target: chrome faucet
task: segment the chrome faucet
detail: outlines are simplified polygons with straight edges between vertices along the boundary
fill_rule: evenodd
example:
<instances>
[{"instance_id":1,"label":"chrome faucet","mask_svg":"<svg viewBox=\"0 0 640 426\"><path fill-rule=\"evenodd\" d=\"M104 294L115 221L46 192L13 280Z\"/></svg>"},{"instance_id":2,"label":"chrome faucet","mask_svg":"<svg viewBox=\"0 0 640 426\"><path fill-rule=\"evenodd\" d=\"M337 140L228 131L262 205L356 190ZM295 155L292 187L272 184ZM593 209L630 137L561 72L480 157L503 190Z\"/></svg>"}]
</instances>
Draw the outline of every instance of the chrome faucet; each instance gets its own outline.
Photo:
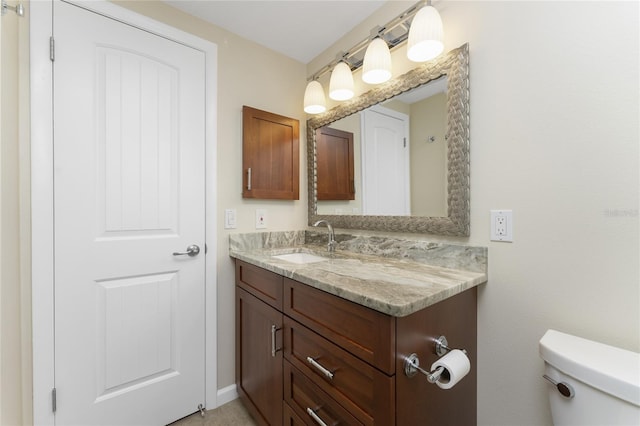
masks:
<instances>
[{"instance_id":1,"label":"chrome faucet","mask_svg":"<svg viewBox=\"0 0 640 426\"><path fill-rule=\"evenodd\" d=\"M329 222L325 220L319 220L312 225L316 227L323 223L325 224L328 230L328 241L327 248L329 252L334 252L337 244L333 228Z\"/></svg>"}]
</instances>

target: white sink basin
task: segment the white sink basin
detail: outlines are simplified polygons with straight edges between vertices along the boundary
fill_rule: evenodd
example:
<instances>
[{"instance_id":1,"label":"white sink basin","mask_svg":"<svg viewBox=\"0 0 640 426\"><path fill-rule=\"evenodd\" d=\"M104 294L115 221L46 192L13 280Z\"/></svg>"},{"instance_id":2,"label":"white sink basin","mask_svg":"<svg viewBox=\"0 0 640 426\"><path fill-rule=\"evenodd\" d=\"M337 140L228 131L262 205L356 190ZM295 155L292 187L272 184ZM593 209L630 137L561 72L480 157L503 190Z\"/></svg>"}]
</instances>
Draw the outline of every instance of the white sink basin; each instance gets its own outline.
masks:
<instances>
[{"instance_id":1,"label":"white sink basin","mask_svg":"<svg viewBox=\"0 0 640 426\"><path fill-rule=\"evenodd\" d=\"M328 260L327 258L309 253L303 252L296 253L290 253L270 256L276 259L282 260L293 263L300 264L316 263Z\"/></svg>"}]
</instances>

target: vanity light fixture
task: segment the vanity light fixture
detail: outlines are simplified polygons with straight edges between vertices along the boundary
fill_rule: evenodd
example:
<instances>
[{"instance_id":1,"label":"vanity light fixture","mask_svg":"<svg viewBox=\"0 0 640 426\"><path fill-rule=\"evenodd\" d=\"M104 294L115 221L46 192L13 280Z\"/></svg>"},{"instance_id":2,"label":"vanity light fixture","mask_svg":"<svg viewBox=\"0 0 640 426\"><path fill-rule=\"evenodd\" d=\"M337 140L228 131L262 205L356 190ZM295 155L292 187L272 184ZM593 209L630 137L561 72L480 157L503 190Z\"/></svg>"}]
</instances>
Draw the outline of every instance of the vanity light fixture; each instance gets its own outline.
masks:
<instances>
[{"instance_id":1,"label":"vanity light fixture","mask_svg":"<svg viewBox=\"0 0 640 426\"><path fill-rule=\"evenodd\" d=\"M367 48L364 58L362 77L363 81L370 84L379 84L389 80L392 76L391 67L391 57L389 48L386 42L380 37L376 37L371 42Z\"/></svg>"},{"instance_id":2,"label":"vanity light fixture","mask_svg":"<svg viewBox=\"0 0 640 426\"><path fill-rule=\"evenodd\" d=\"M345 61L340 61L333 69L330 80L330 84L329 97L335 100L342 101L350 99L354 96L354 84L353 77L350 66Z\"/></svg>"},{"instance_id":3,"label":"vanity light fixture","mask_svg":"<svg viewBox=\"0 0 640 426\"><path fill-rule=\"evenodd\" d=\"M443 36L442 21L438 12L431 4L431 0L421 0L384 25L374 27L369 36L355 45L346 52L341 52L337 57L311 76L304 96L304 111L310 114L318 114L326 111L324 91L318 80L327 73L331 72L329 92L330 98L339 101L347 100L353 98L353 77L351 72L362 68L362 79L367 84L382 84L392 77L390 51L408 40L407 55L411 61L424 62L436 57L445 49L442 42Z\"/></svg>"},{"instance_id":4,"label":"vanity light fixture","mask_svg":"<svg viewBox=\"0 0 640 426\"><path fill-rule=\"evenodd\" d=\"M441 18L437 10L431 4L430 0L425 6L420 9L414 17L409 31L407 49L407 56L411 61L418 62L424 62L434 58L440 55L444 49L443 40L443 27Z\"/></svg>"},{"instance_id":5,"label":"vanity light fixture","mask_svg":"<svg viewBox=\"0 0 640 426\"><path fill-rule=\"evenodd\" d=\"M311 80L308 84L305 91L304 98L304 112L311 114L316 114L321 113L326 111L326 101L323 88L321 84L316 80Z\"/></svg>"}]
</instances>

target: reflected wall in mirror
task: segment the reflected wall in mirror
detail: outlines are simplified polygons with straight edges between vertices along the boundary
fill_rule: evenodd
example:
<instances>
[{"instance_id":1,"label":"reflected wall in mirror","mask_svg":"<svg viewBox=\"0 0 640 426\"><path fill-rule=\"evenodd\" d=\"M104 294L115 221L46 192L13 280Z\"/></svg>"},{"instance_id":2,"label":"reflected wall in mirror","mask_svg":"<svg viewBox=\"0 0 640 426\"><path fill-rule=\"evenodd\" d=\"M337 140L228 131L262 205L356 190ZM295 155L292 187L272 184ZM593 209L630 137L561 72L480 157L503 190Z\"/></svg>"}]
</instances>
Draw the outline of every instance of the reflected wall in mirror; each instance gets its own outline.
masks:
<instances>
[{"instance_id":1,"label":"reflected wall in mirror","mask_svg":"<svg viewBox=\"0 0 640 426\"><path fill-rule=\"evenodd\" d=\"M352 100L307 121L309 193L309 224L321 219L329 220L335 228L362 229L403 232L420 232L458 236L469 236L469 69L468 44L458 48ZM352 134L354 199L318 197L318 188L326 187L327 168L326 161L327 155L319 138L327 128ZM320 157L322 163L319 170L318 163Z\"/></svg>"}]
</instances>

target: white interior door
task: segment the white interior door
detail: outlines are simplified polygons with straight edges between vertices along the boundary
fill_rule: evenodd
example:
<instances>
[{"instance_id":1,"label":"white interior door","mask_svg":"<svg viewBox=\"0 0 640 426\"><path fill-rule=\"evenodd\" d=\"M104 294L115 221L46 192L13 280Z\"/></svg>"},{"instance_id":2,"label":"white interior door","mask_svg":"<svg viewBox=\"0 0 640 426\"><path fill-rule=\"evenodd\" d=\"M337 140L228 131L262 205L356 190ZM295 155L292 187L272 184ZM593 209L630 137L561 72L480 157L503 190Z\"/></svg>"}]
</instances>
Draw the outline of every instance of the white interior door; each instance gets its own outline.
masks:
<instances>
[{"instance_id":1,"label":"white interior door","mask_svg":"<svg viewBox=\"0 0 640 426\"><path fill-rule=\"evenodd\" d=\"M55 60L54 65L54 196L55 266L55 384L57 392L56 424L165 424L195 411L205 400L204 341L205 304L204 291L205 192L204 53L70 4L55 2L54 7ZM201 252L195 256L172 254L185 251L189 245L198 245Z\"/></svg>"},{"instance_id":2,"label":"white interior door","mask_svg":"<svg viewBox=\"0 0 640 426\"><path fill-rule=\"evenodd\" d=\"M362 112L362 139L363 215L410 215L410 209L409 143L408 139L409 117L403 114L381 107L373 107Z\"/></svg>"}]
</instances>

